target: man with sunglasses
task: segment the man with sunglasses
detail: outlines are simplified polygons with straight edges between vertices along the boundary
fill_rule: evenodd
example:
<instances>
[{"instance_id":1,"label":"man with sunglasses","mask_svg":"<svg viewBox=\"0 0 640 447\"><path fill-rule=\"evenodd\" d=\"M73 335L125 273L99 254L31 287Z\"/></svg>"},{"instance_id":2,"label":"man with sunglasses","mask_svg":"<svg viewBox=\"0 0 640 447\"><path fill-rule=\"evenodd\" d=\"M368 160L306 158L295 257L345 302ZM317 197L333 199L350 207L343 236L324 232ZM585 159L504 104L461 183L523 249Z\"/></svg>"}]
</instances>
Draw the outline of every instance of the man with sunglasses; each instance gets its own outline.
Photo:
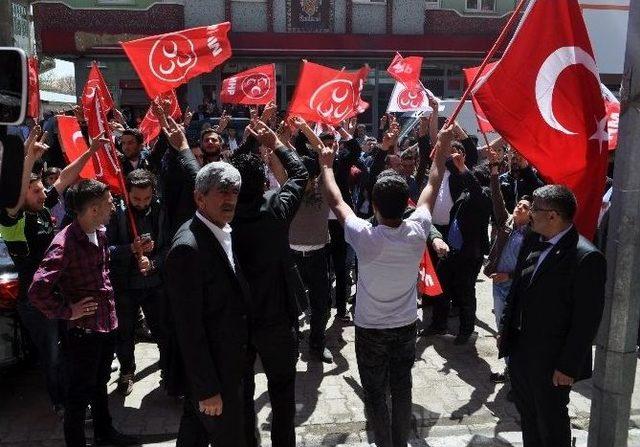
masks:
<instances>
[{"instance_id":1,"label":"man with sunglasses","mask_svg":"<svg viewBox=\"0 0 640 447\"><path fill-rule=\"evenodd\" d=\"M530 216L533 233L525 239L519 257L503 318L498 343L500 357L509 356L510 379L515 403L520 414L525 447L569 447L571 443L570 423L567 406L572 385L577 381L591 377L591 346L598 329L604 306L604 289L606 278L606 259L587 239L579 235L573 223L577 205L574 194L563 185L548 185L534 190Z\"/></svg>"}]
</instances>

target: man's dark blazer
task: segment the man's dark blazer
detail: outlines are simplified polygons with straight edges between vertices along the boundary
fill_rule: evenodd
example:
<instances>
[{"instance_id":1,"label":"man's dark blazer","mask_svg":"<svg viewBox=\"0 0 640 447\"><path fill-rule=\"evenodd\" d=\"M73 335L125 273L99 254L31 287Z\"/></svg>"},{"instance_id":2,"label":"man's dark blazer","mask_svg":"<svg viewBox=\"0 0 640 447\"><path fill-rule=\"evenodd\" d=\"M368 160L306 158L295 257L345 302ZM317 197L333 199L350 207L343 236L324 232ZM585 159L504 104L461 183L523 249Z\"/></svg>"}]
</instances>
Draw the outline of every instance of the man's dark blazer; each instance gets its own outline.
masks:
<instances>
[{"instance_id":1,"label":"man's dark blazer","mask_svg":"<svg viewBox=\"0 0 640 447\"><path fill-rule=\"evenodd\" d=\"M278 190L268 191L261 195L252 199L243 200L241 193L234 219L231 224L234 250L250 285L253 322L258 325L293 324L297 316L295 265L290 255L289 238L289 226L299 207L308 179L308 172L295 152L281 146L273 152L279 159L287 173L288 178Z\"/></svg>"},{"instance_id":2,"label":"man's dark blazer","mask_svg":"<svg viewBox=\"0 0 640 447\"><path fill-rule=\"evenodd\" d=\"M235 417L241 418L237 423L242 423L241 385L248 339L248 286L236 262L236 272L231 268L226 253L212 232L196 215L195 216L180 227L175 236L165 262L165 285L169 301L179 349L181 354L189 397L196 402L221 393L223 402L223 416L230 415L231 401L240 408Z\"/></svg>"},{"instance_id":3,"label":"man's dark blazer","mask_svg":"<svg viewBox=\"0 0 640 447\"><path fill-rule=\"evenodd\" d=\"M521 278L522 266L539 235L534 233L527 237L520 252L513 282L503 316L503 326L499 346L499 357L517 355L529 365L531 370L551 375L557 370L576 380L591 377L591 347L599 326L604 306L604 291L606 279L606 261L603 255L586 239L578 234L574 226L558 242L543 260L529 283L530 275ZM519 309L522 309L522 323L518 331L519 319Z\"/></svg>"}]
</instances>

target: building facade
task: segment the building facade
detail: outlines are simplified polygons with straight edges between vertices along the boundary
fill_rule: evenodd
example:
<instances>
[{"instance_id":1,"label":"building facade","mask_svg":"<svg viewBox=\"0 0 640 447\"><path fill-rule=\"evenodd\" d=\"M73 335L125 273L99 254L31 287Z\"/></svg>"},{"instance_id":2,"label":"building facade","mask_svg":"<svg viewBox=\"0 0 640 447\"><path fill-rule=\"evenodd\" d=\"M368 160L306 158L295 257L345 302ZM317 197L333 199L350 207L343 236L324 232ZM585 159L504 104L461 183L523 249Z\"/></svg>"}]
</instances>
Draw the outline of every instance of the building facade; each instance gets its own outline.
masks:
<instances>
[{"instance_id":1,"label":"building facade","mask_svg":"<svg viewBox=\"0 0 640 447\"><path fill-rule=\"evenodd\" d=\"M375 129L378 117L385 111L394 82L385 71L395 52L424 56L421 79L425 85L442 98L459 98L463 89L462 68L479 64L513 11L516 0L170 0L41 0L33 2L36 39L41 54L75 61L77 89L81 93L92 60L98 61L114 96L121 106L146 110L148 100L136 75L117 42L139 37L228 21L232 24L231 39L233 57L222 66L193 80L178 92L182 102L187 102L194 108L206 101L217 101L222 79L244 69L269 62L276 62L279 107L285 108L293 93L302 58L337 68L355 69L368 62L372 70L362 96L372 105L360 119Z\"/></svg>"}]
</instances>

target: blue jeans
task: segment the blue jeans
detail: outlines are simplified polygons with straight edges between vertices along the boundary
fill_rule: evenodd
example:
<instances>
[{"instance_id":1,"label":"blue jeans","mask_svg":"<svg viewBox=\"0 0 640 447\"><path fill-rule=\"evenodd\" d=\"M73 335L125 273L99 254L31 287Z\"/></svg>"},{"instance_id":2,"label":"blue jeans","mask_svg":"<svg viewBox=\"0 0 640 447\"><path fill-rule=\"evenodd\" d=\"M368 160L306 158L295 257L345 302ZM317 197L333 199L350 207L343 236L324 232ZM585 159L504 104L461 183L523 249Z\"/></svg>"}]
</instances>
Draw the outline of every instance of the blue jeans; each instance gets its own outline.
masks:
<instances>
[{"instance_id":1,"label":"blue jeans","mask_svg":"<svg viewBox=\"0 0 640 447\"><path fill-rule=\"evenodd\" d=\"M369 429L373 430L376 447L406 447L411 428L412 406L412 383L411 370L415 360L416 346L416 323L404 327L389 329L367 329L356 326L355 341L356 355L359 373L364 393L364 401ZM387 394L391 395L391 418L387 402Z\"/></svg>"},{"instance_id":2,"label":"blue jeans","mask_svg":"<svg viewBox=\"0 0 640 447\"><path fill-rule=\"evenodd\" d=\"M506 306L506 301L511 287L512 281L511 280L501 283L493 283L493 291L494 311L496 322L496 326L499 332L501 326L501 321L505 306Z\"/></svg>"},{"instance_id":3,"label":"blue jeans","mask_svg":"<svg viewBox=\"0 0 640 447\"><path fill-rule=\"evenodd\" d=\"M22 299L17 301L17 309L22 323L27 330L30 337L37 350L39 360L44 368L47 390L53 405L62 405L65 400L66 383L63 371L63 364L60 352L60 343L59 320L50 320L36 308L27 299Z\"/></svg>"}]
</instances>

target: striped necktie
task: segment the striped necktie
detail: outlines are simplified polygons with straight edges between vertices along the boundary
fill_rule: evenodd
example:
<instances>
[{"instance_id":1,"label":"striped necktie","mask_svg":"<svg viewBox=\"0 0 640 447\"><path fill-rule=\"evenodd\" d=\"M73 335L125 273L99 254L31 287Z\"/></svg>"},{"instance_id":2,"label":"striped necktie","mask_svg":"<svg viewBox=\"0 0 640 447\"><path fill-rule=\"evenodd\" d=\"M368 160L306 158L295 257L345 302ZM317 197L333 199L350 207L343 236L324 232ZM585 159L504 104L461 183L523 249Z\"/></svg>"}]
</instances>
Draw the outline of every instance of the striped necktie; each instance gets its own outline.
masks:
<instances>
[{"instance_id":1,"label":"striped necktie","mask_svg":"<svg viewBox=\"0 0 640 447\"><path fill-rule=\"evenodd\" d=\"M532 275L528 280L531 280L535 271L540 257L544 251L553 246L553 244L547 241L538 240L533 246L523 265L521 273L521 277Z\"/></svg>"}]
</instances>

